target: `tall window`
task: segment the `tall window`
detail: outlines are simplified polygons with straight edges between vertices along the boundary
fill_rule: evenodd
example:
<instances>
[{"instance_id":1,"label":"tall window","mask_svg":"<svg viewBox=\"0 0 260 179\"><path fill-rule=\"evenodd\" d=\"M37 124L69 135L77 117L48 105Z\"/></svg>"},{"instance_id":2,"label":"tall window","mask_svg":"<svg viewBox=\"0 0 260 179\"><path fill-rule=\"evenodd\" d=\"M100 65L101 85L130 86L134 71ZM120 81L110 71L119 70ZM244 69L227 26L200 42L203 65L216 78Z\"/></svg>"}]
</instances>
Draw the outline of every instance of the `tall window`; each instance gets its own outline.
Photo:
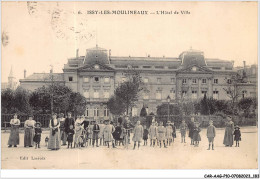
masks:
<instances>
[{"instance_id":1,"label":"tall window","mask_svg":"<svg viewBox=\"0 0 260 179\"><path fill-rule=\"evenodd\" d=\"M247 91L243 90L245 91L242 91L242 98L245 98L247 95Z\"/></svg>"},{"instance_id":2,"label":"tall window","mask_svg":"<svg viewBox=\"0 0 260 179\"><path fill-rule=\"evenodd\" d=\"M109 112L108 108L105 108L104 111L104 115L105 117L109 116Z\"/></svg>"},{"instance_id":3,"label":"tall window","mask_svg":"<svg viewBox=\"0 0 260 179\"><path fill-rule=\"evenodd\" d=\"M109 90L104 90L104 98L107 99L110 97Z\"/></svg>"},{"instance_id":4,"label":"tall window","mask_svg":"<svg viewBox=\"0 0 260 179\"><path fill-rule=\"evenodd\" d=\"M98 82L97 83L99 82L99 77L94 77L94 82Z\"/></svg>"},{"instance_id":5,"label":"tall window","mask_svg":"<svg viewBox=\"0 0 260 179\"><path fill-rule=\"evenodd\" d=\"M186 84L187 82L186 78L185 80L184 78L182 81L183 84Z\"/></svg>"},{"instance_id":6,"label":"tall window","mask_svg":"<svg viewBox=\"0 0 260 179\"><path fill-rule=\"evenodd\" d=\"M97 117L99 116L99 109L98 108L94 108L94 116Z\"/></svg>"},{"instance_id":7,"label":"tall window","mask_svg":"<svg viewBox=\"0 0 260 179\"><path fill-rule=\"evenodd\" d=\"M183 90L185 91L182 91L182 97L185 98L187 94L187 91Z\"/></svg>"},{"instance_id":8,"label":"tall window","mask_svg":"<svg viewBox=\"0 0 260 179\"><path fill-rule=\"evenodd\" d=\"M94 97L95 99L99 98L99 90L94 90Z\"/></svg>"},{"instance_id":9,"label":"tall window","mask_svg":"<svg viewBox=\"0 0 260 179\"><path fill-rule=\"evenodd\" d=\"M89 114L89 108L86 108L85 112L85 116L87 116L88 118Z\"/></svg>"},{"instance_id":10,"label":"tall window","mask_svg":"<svg viewBox=\"0 0 260 179\"><path fill-rule=\"evenodd\" d=\"M214 92L213 90L213 97L214 99L218 99L219 97L219 92L215 90Z\"/></svg>"},{"instance_id":11,"label":"tall window","mask_svg":"<svg viewBox=\"0 0 260 179\"><path fill-rule=\"evenodd\" d=\"M146 76L144 79L144 83L148 83L149 81L149 80Z\"/></svg>"},{"instance_id":12,"label":"tall window","mask_svg":"<svg viewBox=\"0 0 260 179\"><path fill-rule=\"evenodd\" d=\"M89 98L90 97L89 94L89 90L85 90L84 92L84 96L85 98Z\"/></svg>"},{"instance_id":13,"label":"tall window","mask_svg":"<svg viewBox=\"0 0 260 179\"><path fill-rule=\"evenodd\" d=\"M231 84L231 79L227 79L227 83L230 84Z\"/></svg>"},{"instance_id":14,"label":"tall window","mask_svg":"<svg viewBox=\"0 0 260 179\"><path fill-rule=\"evenodd\" d=\"M173 89L171 90L170 91L170 97L171 99L175 99L175 90Z\"/></svg>"},{"instance_id":15,"label":"tall window","mask_svg":"<svg viewBox=\"0 0 260 179\"><path fill-rule=\"evenodd\" d=\"M203 97L204 97L205 94L207 94L207 91L201 91L202 98Z\"/></svg>"},{"instance_id":16,"label":"tall window","mask_svg":"<svg viewBox=\"0 0 260 179\"><path fill-rule=\"evenodd\" d=\"M192 83L195 84L197 83L197 79L192 79Z\"/></svg>"},{"instance_id":17,"label":"tall window","mask_svg":"<svg viewBox=\"0 0 260 179\"><path fill-rule=\"evenodd\" d=\"M202 83L205 84L207 83L207 80L206 79L202 79Z\"/></svg>"},{"instance_id":18,"label":"tall window","mask_svg":"<svg viewBox=\"0 0 260 179\"><path fill-rule=\"evenodd\" d=\"M144 92L143 96L143 100L144 99L148 100L149 98L149 93L148 92Z\"/></svg>"},{"instance_id":19,"label":"tall window","mask_svg":"<svg viewBox=\"0 0 260 179\"><path fill-rule=\"evenodd\" d=\"M89 77L84 77L84 82L88 83L89 81Z\"/></svg>"},{"instance_id":20,"label":"tall window","mask_svg":"<svg viewBox=\"0 0 260 179\"><path fill-rule=\"evenodd\" d=\"M138 114L137 109L138 108L134 107L132 109L132 116L137 116Z\"/></svg>"},{"instance_id":21,"label":"tall window","mask_svg":"<svg viewBox=\"0 0 260 179\"><path fill-rule=\"evenodd\" d=\"M104 80L105 83L109 83L110 81L110 77L105 77Z\"/></svg>"},{"instance_id":22,"label":"tall window","mask_svg":"<svg viewBox=\"0 0 260 179\"><path fill-rule=\"evenodd\" d=\"M69 81L73 81L73 77L70 76L69 79Z\"/></svg>"},{"instance_id":23,"label":"tall window","mask_svg":"<svg viewBox=\"0 0 260 179\"><path fill-rule=\"evenodd\" d=\"M192 93L192 99L197 99L197 91L193 90Z\"/></svg>"},{"instance_id":24,"label":"tall window","mask_svg":"<svg viewBox=\"0 0 260 179\"><path fill-rule=\"evenodd\" d=\"M214 81L214 84L218 84L218 79L214 79L213 83Z\"/></svg>"},{"instance_id":25,"label":"tall window","mask_svg":"<svg viewBox=\"0 0 260 179\"><path fill-rule=\"evenodd\" d=\"M157 91L156 94L156 98L157 100L161 100L162 98L162 91Z\"/></svg>"}]
</instances>

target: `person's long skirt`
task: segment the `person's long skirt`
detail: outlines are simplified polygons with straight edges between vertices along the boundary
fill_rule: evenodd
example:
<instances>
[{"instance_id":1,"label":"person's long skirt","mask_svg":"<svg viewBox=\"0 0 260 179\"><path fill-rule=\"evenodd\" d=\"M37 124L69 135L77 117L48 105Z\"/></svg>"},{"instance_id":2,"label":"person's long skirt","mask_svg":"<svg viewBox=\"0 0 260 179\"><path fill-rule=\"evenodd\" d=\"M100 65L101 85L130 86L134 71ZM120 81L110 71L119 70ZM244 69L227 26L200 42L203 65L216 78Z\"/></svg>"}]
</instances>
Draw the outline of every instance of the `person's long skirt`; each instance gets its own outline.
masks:
<instances>
[{"instance_id":1,"label":"person's long skirt","mask_svg":"<svg viewBox=\"0 0 260 179\"><path fill-rule=\"evenodd\" d=\"M233 144L233 136L232 129L230 128L226 128L225 131L224 139L223 144L227 146L232 146Z\"/></svg>"},{"instance_id":2,"label":"person's long skirt","mask_svg":"<svg viewBox=\"0 0 260 179\"><path fill-rule=\"evenodd\" d=\"M82 134L82 129L78 129L80 130L76 130L75 135L75 139L74 141L76 144L80 141L78 140L79 138Z\"/></svg>"},{"instance_id":3,"label":"person's long skirt","mask_svg":"<svg viewBox=\"0 0 260 179\"><path fill-rule=\"evenodd\" d=\"M34 142L33 141L34 133L34 129L32 128L27 128L25 129L24 142L24 147L31 146L33 146Z\"/></svg>"},{"instance_id":4,"label":"person's long skirt","mask_svg":"<svg viewBox=\"0 0 260 179\"><path fill-rule=\"evenodd\" d=\"M61 135L60 133L62 144L65 145L66 145L67 137L67 135L64 129L60 130Z\"/></svg>"},{"instance_id":5,"label":"person's long skirt","mask_svg":"<svg viewBox=\"0 0 260 179\"><path fill-rule=\"evenodd\" d=\"M54 136L51 129L50 132L48 145L48 149L52 149L55 150L60 149L60 132L59 130L55 132Z\"/></svg>"},{"instance_id":6,"label":"person's long skirt","mask_svg":"<svg viewBox=\"0 0 260 179\"><path fill-rule=\"evenodd\" d=\"M10 137L9 135L8 145L19 145L19 126L12 126L11 128Z\"/></svg>"}]
</instances>

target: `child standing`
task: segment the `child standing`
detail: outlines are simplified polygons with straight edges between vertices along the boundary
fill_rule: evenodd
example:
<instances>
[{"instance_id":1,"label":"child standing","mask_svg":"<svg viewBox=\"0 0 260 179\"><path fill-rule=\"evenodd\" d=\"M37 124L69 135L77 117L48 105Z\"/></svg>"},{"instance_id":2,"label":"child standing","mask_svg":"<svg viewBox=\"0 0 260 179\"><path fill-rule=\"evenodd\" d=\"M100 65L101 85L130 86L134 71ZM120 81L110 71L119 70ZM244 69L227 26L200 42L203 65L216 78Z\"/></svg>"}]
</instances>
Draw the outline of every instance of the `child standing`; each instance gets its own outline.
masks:
<instances>
[{"instance_id":1,"label":"child standing","mask_svg":"<svg viewBox=\"0 0 260 179\"><path fill-rule=\"evenodd\" d=\"M110 124L109 120L105 120L104 123L105 121L105 126L103 131L104 141L105 143L108 147L109 149L109 143L112 142L112 145L114 149L115 147L113 142L113 138L112 134L115 130L114 126L111 124Z\"/></svg>"},{"instance_id":2,"label":"child standing","mask_svg":"<svg viewBox=\"0 0 260 179\"><path fill-rule=\"evenodd\" d=\"M42 133L41 124L40 122L36 122L35 131L35 137L34 135L33 141L34 141L36 145L35 144L35 149L36 149L38 145L38 148L40 148L41 134Z\"/></svg>"},{"instance_id":3,"label":"child standing","mask_svg":"<svg viewBox=\"0 0 260 179\"><path fill-rule=\"evenodd\" d=\"M182 122L180 126L181 138L181 143L184 143L182 142L187 143L185 141L186 131L188 127L185 121L186 120L182 120Z\"/></svg>"},{"instance_id":4,"label":"child standing","mask_svg":"<svg viewBox=\"0 0 260 179\"><path fill-rule=\"evenodd\" d=\"M173 123L172 121L171 126L173 130L172 135L172 139L174 143L174 138L176 138L176 128L174 124L174 121Z\"/></svg>"},{"instance_id":5,"label":"child standing","mask_svg":"<svg viewBox=\"0 0 260 179\"><path fill-rule=\"evenodd\" d=\"M166 132L167 145L171 146L169 145L171 144L173 137L172 135L173 131L172 126L170 124L172 123L169 121L167 121Z\"/></svg>"},{"instance_id":6,"label":"child standing","mask_svg":"<svg viewBox=\"0 0 260 179\"><path fill-rule=\"evenodd\" d=\"M209 146L207 150L210 150L210 146L212 142L212 150L214 150L214 139L216 135L215 128L214 124L213 126L213 121L209 121L209 125L207 129L207 136L209 144Z\"/></svg>"},{"instance_id":7,"label":"child standing","mask_svg":"<svg viewBox=\"0 0 260 179\"><path fill-rule=\"evenodd\" d=\"M150 142L150 146L154 146L153 147L155 146L155 142L157 137L157 129L158 129L155 125L155 120L153 116L152 124L149 129Z\"/></svg>"},{"instance_id":8,"label":"child standing","mask_svg":"<svg viewBox=\"0 0 260 179\"><path fill-rule=\"evenodd\" d=\"M144 146L147 146L148 134L149 133L147 128L145 124L144 127L144 133L143 134Z\"/></svg>"},{"instance_id":9,"label":"child standing","mask_svg":"<svg viewBox=\"0 0 260 179\"><path fill-rule=\"evenodd\" d=\"M68 147L66 148L69 148L69 145L72 149L73 138L74 134L75 133L73 129L73 125L70 125L70 126L67 132L68 136L67 135Z\"/></svg>"},{"instance_id":10,"label":"child standing","mask_svg":"<svg viewBox=\"0 0 260 179\"><path fill-rule=\"evenodd\" d=\"M161 121L159 126L158 129L158 134L157 138L159 142L160 146L161 149L161 145L162 141L163 141L165 149L166 147L167 149L165 141L166 129L163 125L163 122Z\"/></svg>"},{"instance_id":11,"label":"child standing","mask_svg":"<svg viewBox=\"0 0 260 179\"><path fill-rule=\"evenodd\" d=\"M134 132L133 138L134 146L133 150L135 150L136 145L136 141L138 144L138 149L139 149L141 141L143 137L143 133L144 133L143 127L140 123L140 121L137 121L137 123L134 129L133 134Z\"/></svg>"},{"instance_id":12,"label":"child standing","mask_svg":"<svg viewBox=\"0 0 260 179\"><path fill-rule=\"evenodd\" d=\"M200 134L201 129L199 127L199 123L197 123L199 122L195 123L194 132L193 130L193 135L194 147L198 147L199 145L199 141L201 141L201 138L199 132Z\"/></svg>"},{"instance_id":13,"label":"child standing","mask_svg":"<svg viewBox=\"0 0 260 179\"><path fill-rule=\"evenodd\" d=\"M236 147L239 147L239 141L241 141L241 134L240 129L238 125L236 125L235 128L234 135L234 139L236 142Z\"/></svg>"}]
</instances>

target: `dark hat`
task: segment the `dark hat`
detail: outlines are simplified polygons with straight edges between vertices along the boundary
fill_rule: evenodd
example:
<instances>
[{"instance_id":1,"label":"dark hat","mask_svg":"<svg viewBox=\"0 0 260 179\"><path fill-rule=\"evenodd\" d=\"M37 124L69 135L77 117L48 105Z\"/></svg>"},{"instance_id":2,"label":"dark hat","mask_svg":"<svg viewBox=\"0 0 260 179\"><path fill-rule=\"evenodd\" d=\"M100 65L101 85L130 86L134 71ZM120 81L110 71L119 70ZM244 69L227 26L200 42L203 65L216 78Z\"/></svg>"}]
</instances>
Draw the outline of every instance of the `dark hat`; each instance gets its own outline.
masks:
<instances>
[{"instance_id":1,"label":"dark hat","mask_svg":"<svg viewBox=\"0 0 260 179\"><path fill-rule=\"evenodd\" d=\"M239 129L241 128L237 125L236 124L235 129Z\"/></svg>"},{"instance_id":2,"label":"dark hat","mask_svg":"<svg viewBox=\"0 0 260 179\"><path fill-rule=\"evenodd\" d=\"M110 123L110 120L109 119L105 119L104 122L104 123L108 123L106 122Z\"/></svg>"},{"instance_id":3,"label":"dark hat","mask_svg":"<svg viewBox=\"0 0 260 179\"><path fill-rule=\"evenodd\" d=\"M41 128L41 123L40 122L36 122L35 125L36 127L38 123Z\"/></svg>"}]
</instances>

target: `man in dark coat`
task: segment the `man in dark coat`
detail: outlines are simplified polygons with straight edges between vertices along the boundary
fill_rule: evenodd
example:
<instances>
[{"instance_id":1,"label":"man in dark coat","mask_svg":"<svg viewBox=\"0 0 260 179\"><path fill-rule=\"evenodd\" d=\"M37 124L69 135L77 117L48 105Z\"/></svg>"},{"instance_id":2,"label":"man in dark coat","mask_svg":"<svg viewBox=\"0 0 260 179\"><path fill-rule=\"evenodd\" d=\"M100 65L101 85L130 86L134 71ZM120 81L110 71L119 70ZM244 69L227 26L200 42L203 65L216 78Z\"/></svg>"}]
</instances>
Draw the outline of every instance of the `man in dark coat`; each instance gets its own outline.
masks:
<instances>
[{"instance_id":1,"label":"man in dark coat","mask_svg":"<svg viewBox=\"0 0 260 179\"><path fill-rule=\"evenodd\" d=\"M94 121L93 130L93 134L92 138L93 136L92 140L93 140L92 142L93 148L96 140L96 147L100 147L98 145L98 140L99 136L100 128L96 120Z\"/></svg>"},{"instance_id":2,"label":"man in dark coat","mask_svg":"<svg viewBox=\"0 0 260 179\"><path fill-rule=\"evenodd\" d=\"M193 136L195 125L194 121L194 117L191 117L191 120L188 127L189 127L189 136L191 139L191 144L189 145L194 145Z\"/></svg>"},{"instance_id":3,"label":"man in dark coat","mask_svg":"<svg viewBox=\"0 0 260 179\"><path fill-rule=\"evenodd\" d=\"M119 142L119 147L121 142L122 142L123 138L121 138L122 136L122 128L120 124L121 123L117 123L117 127L116 125L115 130L112 135L114 136L112 137L116 140L115 141L116 146Z\"/></svg>"},{"instance_id":4,"label":"man in dark coat","mask_svg":"<svg viewBox=\"0 0 260 179\"><path fill-rule=\"evenodd\" d=\"M75 126L74 123L75 121L70 112L68 112L68 117L65 119L64 126L66 134L68 134L69 128L70 130L70 125L72 125L74 130Z\"/></svg>"}]
</instances>

